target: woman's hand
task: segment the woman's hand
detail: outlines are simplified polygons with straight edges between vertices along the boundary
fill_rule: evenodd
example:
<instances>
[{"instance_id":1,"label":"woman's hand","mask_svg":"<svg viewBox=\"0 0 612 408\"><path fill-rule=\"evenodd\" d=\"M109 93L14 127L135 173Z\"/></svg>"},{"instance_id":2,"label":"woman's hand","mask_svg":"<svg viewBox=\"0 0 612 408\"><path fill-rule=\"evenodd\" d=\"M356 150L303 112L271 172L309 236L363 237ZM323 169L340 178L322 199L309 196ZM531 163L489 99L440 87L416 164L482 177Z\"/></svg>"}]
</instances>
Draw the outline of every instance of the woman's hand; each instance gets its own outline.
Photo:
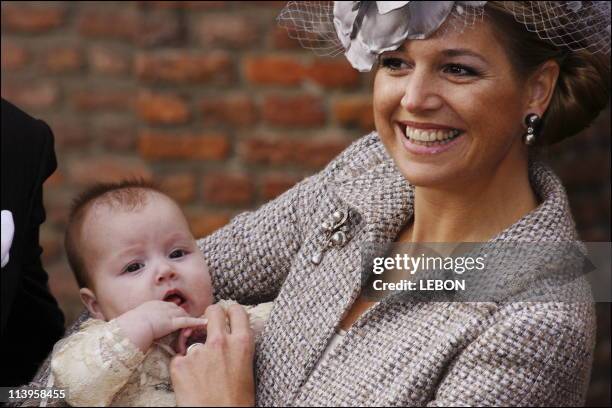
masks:
<instances>
[{"instance_id":1,"label":"woman's hand","mask_svg":"<svg viewBox=\"0 0 612 408\"><path fill-rule=\"evenodd\" d=\"M204 314L208 321L207 330L207 339L204 344L193 346L185 356L177 355L171 362L170 369L173 386L178 406L253 406L255 401L254 378L253 371L254 341L247 314L243 307L239 305L232 305L228 310L227 315L220 305L210 305Z\"/></svg>"}]
</instances>

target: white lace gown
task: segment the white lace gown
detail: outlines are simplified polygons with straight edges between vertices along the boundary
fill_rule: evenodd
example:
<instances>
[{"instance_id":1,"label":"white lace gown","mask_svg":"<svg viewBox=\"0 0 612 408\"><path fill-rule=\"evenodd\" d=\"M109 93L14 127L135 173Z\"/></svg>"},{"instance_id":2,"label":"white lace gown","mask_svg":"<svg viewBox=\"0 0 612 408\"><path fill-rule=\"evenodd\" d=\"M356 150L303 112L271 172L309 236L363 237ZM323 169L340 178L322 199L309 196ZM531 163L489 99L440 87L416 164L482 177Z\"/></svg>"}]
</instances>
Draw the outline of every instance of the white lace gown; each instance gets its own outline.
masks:
<instances>
[{"instance_id":1,"label":"white lace gown","mask_svg":"<svg viewBox=\"0 0 612 408\"><path fill-rule=\"evenodd\" d=\"M108 322L96 319L90 319L84 323L79 331L57 343L53 349L51 367L53 387L66 388L67 397L66 401L73 406L177 406L172 388L169 367L170 362L175 353L170 345L176 340L177 333L171 334L155 342L147 352L143 353L127 338L122 333L114 319ZM261 333L272 308L272 301L254 306L245 306L255 335ZM219 304L225 308L237 302L220 300Z\"/></svg>"}]
</instances>

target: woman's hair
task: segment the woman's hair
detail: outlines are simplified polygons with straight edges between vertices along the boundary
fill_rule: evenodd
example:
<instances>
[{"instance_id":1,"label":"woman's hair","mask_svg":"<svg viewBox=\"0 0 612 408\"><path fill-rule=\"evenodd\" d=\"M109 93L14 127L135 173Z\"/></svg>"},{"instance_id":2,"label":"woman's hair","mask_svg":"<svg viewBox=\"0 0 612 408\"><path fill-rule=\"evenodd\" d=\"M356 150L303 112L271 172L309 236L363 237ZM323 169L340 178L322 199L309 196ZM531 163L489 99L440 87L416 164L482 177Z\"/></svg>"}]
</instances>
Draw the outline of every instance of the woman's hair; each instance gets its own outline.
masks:
<instances>
[{"instance_id":1,"label":"woman's hair","mask_svg":"<svg viewBox=\"0 0 612 408\"><path fill-rule=\"evenodd\" d=\"M589 126L609 102L610 92L610 57L604 53L594 54L588 51L571 51L558 47L547 41L540 39L538 34L527 30L524 24L517 22L510 9L516 10L525 7L524 2L488 1L485 7L485 14L491 23L496 34L508 53L515 73L520 80L524 80L546 61L553 60L558 63L560 70L556 86L548 108L542 118L542 123L536 144L541 145L549 145L574 135ZM587 39L579 38L580 34L574 34L571 39L583 43Z\"/></svg>"}]
</instances>

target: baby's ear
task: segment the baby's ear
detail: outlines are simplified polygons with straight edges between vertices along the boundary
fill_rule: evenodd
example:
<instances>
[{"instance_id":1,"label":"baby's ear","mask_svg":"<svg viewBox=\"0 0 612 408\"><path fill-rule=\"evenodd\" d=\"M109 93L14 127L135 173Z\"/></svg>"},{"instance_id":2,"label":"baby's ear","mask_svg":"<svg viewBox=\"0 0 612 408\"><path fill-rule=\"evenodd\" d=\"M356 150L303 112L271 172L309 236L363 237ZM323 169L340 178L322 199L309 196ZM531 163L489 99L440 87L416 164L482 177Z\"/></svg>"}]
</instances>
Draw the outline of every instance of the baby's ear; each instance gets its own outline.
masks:
<instances>
[{"instance_id":1,"label":"baby's ear","mask_svg":"<svg viewBox=\"0 0 612 408\"><path fill-rule=\"evenodd\" d=\"M90 289L86 288L81 288L79 292L82 302L86 307L90 313L92 317L102 320L106 320L100 308L99 304L95 295Z\"/></svg>"}]
</instances>

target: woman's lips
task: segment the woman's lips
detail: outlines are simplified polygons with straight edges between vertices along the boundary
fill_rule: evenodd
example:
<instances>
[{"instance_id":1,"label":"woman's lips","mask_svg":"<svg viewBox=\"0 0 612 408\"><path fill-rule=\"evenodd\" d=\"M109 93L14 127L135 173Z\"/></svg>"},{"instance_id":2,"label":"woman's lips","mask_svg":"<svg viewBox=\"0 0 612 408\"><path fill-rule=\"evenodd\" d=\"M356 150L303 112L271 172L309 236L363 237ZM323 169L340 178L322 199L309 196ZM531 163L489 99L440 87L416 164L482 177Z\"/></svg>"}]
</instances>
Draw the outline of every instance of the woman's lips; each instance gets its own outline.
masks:
<instances>
[{"instance_id":1,"label":"woman's lips","mask_svg":"<svg viewBox=\"0 0 612 408\"><path fill-rule=\"evenodd\" d=\"M454 129L454 128L447 126L437 124L429 123L425 123L406 121L397 121L404 127L409 126L413 128L420 129L427 129L446 130L450 130Z\"/></svg>"},{"instance_id":2,"label":"woman's lips","mask_svg":"<svg viewBox=\"0 0 612 408\"><path fill-rule=\"evenodd\" d=\"M446 141L437 141L434 143L428 142L429 146L422 143L424 142L411 140L406 134L406 125L396 122L394 126L396 134L400 139L402 144L406 150L415 155L428 156L439 154L454 148L461 143L465 138L465 132L461 131L458 135L451 139Z\"/></svg>"}]
</instances>

